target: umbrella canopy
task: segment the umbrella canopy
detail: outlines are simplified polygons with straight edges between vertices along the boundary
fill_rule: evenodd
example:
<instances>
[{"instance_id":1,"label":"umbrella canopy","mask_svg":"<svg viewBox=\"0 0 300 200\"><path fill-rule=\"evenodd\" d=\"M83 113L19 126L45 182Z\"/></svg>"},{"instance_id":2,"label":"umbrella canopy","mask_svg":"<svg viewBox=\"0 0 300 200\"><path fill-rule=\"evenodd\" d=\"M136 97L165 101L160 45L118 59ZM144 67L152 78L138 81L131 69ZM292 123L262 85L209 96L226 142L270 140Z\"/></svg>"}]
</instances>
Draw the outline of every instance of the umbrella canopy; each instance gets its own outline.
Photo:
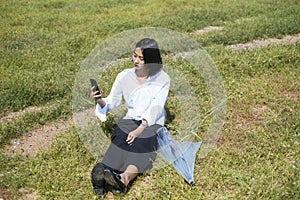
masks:
<instances>
[{"instance_id":1,"label":"umbrella canopy","mask_svg":"<svg viewBox=\"0 0 300 200\"><path fill-rule=\"evenodd\" d=\"M194 185L194 180L193 176L194 172L194 165L197 151L200 148L201 142L184 142L180 143L178 142L173 138L165 127L163 127L158 130L158 152L162 157L165 161L172 165L175 169L189 184Z\"/></svg>"}]
</instances>

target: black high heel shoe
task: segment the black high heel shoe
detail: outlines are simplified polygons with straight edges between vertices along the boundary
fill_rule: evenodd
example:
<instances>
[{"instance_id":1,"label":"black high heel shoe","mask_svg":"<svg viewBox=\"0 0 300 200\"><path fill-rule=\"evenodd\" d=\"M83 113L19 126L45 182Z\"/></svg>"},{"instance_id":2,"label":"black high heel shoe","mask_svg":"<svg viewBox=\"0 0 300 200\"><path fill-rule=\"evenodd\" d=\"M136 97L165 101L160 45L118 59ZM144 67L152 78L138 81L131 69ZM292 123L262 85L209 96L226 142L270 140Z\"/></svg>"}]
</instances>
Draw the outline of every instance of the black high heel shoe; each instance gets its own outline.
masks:
<instances>
[{"instance_id":1,"label":"black high heel shoe","mask_svg":"<svg viewBox=\"0 0 300 200\"><path fill-rule=\"evenodd\" d=\"M109 184L113 187L112 192L115 194L122 194L126 193L127 187L121 180L121 176L118 174L112 172L108 169L104 169L104 180L105 180L107 184Z\"/></svg>"},{"instance_id":2,"label":"black high heel shoe","mask_svg":"<svg viewBox=\"0 0 300 200\"><path fill-rule=\"evenodd\" d=\"M100 197L102 196L106 193L105 186L104 173L104 169L105 169L103 164L101 163L97 163L94 167L91 173L91 181L93 186L94 194Z\"/></svg>"}]
</instances>

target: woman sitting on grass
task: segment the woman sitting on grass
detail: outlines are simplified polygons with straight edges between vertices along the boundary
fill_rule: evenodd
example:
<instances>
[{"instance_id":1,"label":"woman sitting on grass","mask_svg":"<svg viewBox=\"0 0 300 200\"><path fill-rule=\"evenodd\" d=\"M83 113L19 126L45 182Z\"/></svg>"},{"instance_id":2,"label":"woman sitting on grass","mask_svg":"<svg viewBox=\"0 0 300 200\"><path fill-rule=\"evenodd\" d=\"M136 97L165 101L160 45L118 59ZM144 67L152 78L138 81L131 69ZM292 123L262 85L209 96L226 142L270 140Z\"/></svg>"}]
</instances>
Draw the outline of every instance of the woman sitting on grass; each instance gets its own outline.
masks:
<instances>
[{"instance_id":1,"label":"woman sitting on grass","mask_svg":"<svg viewBox=\"0 0 300 200\"><path fill-rule=\"evenodd\" d=\"M125 117L117 122L111 136L111 143L104 156L102 161L96 164L92 171L92 182L95 194L101 196L110 191L116 194L124 194L127 190L128 184L134 180L138 175L143 173L147 170L151 169L152 164L156 157L157 143L157 130L164 125L165 119L164 106L168 95L170 84L170 78L162 69L162 61L159 48L156 41L148 38L144 38L136 44L133 54L132 60L134 67L123 71L118 74L115 80L109 95L104 99L98 91L93 91L93 97L97 103L95 112L99 118L105 121L106 117L106 113L121 104L122 98L124 98L127 109L127 113Z\"/></svg>"}]
</instances>

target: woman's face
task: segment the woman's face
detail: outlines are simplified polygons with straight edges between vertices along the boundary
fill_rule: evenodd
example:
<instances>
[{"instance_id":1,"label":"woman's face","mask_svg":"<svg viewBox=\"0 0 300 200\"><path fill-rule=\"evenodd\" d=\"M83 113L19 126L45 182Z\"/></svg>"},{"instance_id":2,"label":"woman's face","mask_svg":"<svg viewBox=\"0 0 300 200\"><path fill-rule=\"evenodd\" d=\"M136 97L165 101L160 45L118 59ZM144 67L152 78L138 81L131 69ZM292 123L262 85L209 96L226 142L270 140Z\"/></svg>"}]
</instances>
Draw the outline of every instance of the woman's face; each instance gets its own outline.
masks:
<instances>
[{"instance_id":1,"label":"woman's face","mask_svg":"<svg viewBox=\"0 0 300 200\"><path fill-rule=\"evenodd\" d=\"M134 67L138 69L143 67L144 65L144 59L141 48L136 48L133 53L133 58L132 58L134 66Z\"/></svg>"}]
</instances>

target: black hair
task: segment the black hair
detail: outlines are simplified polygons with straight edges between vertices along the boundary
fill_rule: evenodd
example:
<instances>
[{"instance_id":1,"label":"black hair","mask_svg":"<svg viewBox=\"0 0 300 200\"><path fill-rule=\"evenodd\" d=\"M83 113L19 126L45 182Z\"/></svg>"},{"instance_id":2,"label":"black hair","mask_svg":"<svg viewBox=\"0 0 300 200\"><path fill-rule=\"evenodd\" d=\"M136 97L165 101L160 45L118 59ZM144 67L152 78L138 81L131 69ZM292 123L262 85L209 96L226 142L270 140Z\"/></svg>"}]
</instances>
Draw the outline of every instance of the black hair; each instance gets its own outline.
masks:
<instances>
[{"instance_id":1,"label":"black hair","mask_svg":"<svg viewBox=\"0 0 300 200\"><path fill-rule=\"evenodd\" d=\"M148 75L151 76L155 75L155 74L161 70L162 66L162 61L160 51L157 43L154 39L148 38L143 38L143 39L139 41L136 45L136 48L141 48L142 53L143 55L145 66L148 70Z\"/></svg>"}]
</instances>

